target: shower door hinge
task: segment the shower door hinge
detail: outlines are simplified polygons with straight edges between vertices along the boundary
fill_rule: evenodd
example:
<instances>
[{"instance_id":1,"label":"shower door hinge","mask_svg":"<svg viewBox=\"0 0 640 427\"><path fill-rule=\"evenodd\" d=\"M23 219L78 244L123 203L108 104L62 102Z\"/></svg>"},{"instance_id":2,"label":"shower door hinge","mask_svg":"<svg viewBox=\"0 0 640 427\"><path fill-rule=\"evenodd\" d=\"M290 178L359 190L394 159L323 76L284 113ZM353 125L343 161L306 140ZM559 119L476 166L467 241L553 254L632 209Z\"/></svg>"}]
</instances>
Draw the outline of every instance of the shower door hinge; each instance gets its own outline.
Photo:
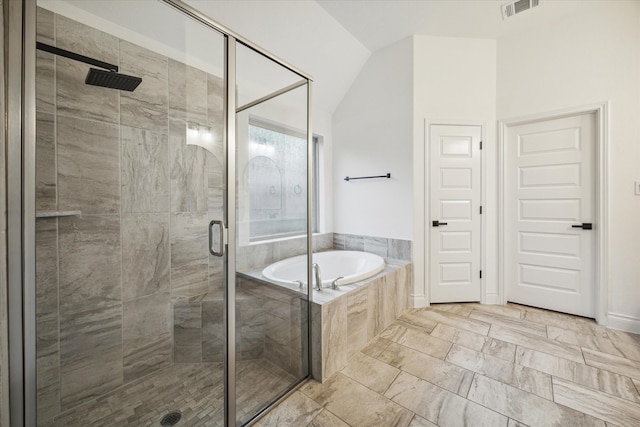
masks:
<instances>
[{"instance_id":1,"label":"shower door hinge","mask_svg":"<svg viewBox=\"0 0 640 427\"><path fill-rule=\"evenodd\" d=\"M479 274L479 278L482 279L482 270L480 270Z\"/></svg>"}]
</instances>

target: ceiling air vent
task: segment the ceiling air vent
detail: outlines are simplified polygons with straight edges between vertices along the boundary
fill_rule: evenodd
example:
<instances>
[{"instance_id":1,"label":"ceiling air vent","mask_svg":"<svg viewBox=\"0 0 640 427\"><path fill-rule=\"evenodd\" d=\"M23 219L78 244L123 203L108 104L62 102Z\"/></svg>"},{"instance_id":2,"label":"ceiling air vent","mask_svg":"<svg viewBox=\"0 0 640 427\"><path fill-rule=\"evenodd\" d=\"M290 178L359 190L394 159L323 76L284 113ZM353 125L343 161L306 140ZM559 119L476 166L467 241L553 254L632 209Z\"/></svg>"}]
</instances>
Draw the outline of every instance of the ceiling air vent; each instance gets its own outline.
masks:
<instances>
[{"instance_id":1,"label":"ceiling air vent","mask_svg":"<svg viewBox=\"0 0 640 427\"><path fill-rule=\"evenodd\" d=\"M540 0L519 0L502 5L502 12L503 20L514 16L517 14L540 5Z\"/></svg>"}]
</instances>

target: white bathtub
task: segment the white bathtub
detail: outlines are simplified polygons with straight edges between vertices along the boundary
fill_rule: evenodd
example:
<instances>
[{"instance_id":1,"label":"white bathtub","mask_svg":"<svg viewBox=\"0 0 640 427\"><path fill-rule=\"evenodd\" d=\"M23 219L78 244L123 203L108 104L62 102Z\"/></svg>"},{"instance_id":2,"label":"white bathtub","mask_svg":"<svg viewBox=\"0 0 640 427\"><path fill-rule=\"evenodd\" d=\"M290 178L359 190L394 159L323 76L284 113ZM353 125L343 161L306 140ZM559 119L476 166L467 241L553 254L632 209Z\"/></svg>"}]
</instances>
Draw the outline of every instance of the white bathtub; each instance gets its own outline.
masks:
<instances>
[{"instance_id":1,"label":"white bathtub","mask_svg":"<svg viewBox=\"0 0 640 427\"><path fill-rule=\"evenodd\" d=\"M327 288L337 277L343 277L337 283L343 285L366 279L375 275L384 269L385 265L384 259L377 255L365 252L351 251L328 251L313 254L313 262L319 265L321 274L322 286ZM289 286L298 282L307 283L307 255L302 255L283 260L270 265L262 271L263 276L270 281Z\"/></svg>"}]
</instances>

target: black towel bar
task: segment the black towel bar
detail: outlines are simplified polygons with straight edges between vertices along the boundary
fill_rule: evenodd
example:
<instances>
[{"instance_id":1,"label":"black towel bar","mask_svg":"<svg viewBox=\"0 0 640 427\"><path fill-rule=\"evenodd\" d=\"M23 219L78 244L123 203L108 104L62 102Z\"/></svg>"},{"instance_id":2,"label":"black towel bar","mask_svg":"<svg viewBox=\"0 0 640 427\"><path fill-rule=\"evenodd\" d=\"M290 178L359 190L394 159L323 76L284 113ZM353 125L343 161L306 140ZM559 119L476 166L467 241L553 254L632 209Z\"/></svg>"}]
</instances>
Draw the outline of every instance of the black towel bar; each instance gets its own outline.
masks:
<instances>
[{"instance_id":1,"label":"black towel bar","mask_svg":"<svg viewBox=\"0 0 640 427\"><path fill-rule=\"evenodd\" d=\"M343 179L346 181L363 179L386 178L391 178L391 174L389 173L385 174L387 175L372 176L358 177L350 177L348 176Z\"/></svg>"}]
</instances>

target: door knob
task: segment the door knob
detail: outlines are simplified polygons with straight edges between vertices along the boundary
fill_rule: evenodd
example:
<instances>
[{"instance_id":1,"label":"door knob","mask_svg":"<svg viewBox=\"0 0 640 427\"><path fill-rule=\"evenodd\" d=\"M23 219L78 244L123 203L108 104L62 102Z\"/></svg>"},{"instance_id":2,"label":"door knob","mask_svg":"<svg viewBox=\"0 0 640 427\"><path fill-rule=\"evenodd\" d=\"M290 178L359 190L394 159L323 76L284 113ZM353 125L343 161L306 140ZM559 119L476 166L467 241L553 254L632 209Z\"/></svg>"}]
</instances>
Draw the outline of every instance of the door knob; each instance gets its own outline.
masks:
<instances>
[{"instance_id":1,"label":"door knob","mask_svg":"<svg viewBox=\"0 0 640 427\"><path fill-rule=\"evenodd\" d=\"M583 224L576 225L572 225L572 228L581 228L586 230L590 230L593 228L592 223L581 223Z\"/></svg>"},{"instance_id":2,"label":"door knob","mask_svg":"<svg viewBox=\"0 0 640 427\"><path fill-rule=\"evenodd\" d=\"M449 223L445 222L441 222L437 220L433 221L432 220L432 225L433 227L437 227L441 225L446 225Z\"/></svg>"}]
</instances>

